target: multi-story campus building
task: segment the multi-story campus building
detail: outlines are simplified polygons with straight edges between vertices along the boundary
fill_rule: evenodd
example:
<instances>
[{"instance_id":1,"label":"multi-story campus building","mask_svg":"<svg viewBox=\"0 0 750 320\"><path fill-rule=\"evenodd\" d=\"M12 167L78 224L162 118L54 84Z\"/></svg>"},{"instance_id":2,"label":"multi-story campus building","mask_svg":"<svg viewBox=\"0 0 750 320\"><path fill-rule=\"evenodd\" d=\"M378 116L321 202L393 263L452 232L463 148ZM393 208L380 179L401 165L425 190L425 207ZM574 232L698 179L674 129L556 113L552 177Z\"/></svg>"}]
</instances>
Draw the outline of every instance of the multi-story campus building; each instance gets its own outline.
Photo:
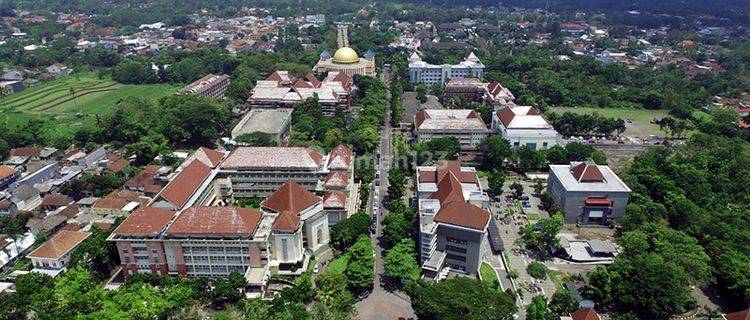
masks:
<instances>
[{"instance_id":1,"label":"multi-story campus building","mask_svg":"<svg viewBox=\"0 0 750 320\"><path fill-rule=\"evenodd\" d=\"M501 134L503 138L509 141L513 147L528 146L534 150L545 150L557 144L557 133L553 127L542 117L536 108L528 106L506 106L493 114L492 130Z\"/></svg>"},{"instance_id":2,"label":"multi-story campus building","mask_svg":"<svg viewBox=\"0 0 750 320\"><path fill-rule=\"evenodd\" d=\"M418 143L428 142L434 139L446 137L456 137L459 141L463 152L473 152L482 140L490 134L490 133L480 116L476 111L468 109L422 109L414 117L416 135Z\"/></svg>"},{"instance_id":3,"label":"multi-story campus building","mask_svg":"<svg viewBox=\"0 0 750 320\"><path fill-rule=\"evenodd\" d=\"M498 108L513 103L515 98L512 93L498 82L486 83L477 78L453 78L445 83L444 93L446 102L456 98L462 98L467 101L481 103Z\"/></svg>"},{"instance_id":4,"label":"multi-story campus building","mask_svg":"<svg viewBox=\"0 0 750 320\"><path fill-rule=\"evenodd\" d=\"M339 109L346 112L350 106L349 98L353 85L353 79L344 72L331 71L323 81L318 80L314 75L309 74L304 78L297 79L287 71L279 70L270 75L267 79L257 82L246 102L246 106L251 109L293 108L296 104L314 96L316 96L326 115L333 115Z\"/></svg>"},{"instance_id":5,"label":"multi-story campus building","mask_svg":"<svg viewBox=\"0 0 750 320\"><path fill-rule=\"evenodd\" d=\"M270 274L298 275L305 271L311 256L328 250L329 235L328 212L324 209L323 200L293 181L288 181L262 202L260 211L236 207L210 206L193 206L177 211L166 210L154 207L144 207L137 210L121 223L107 239L116 243L125 277L138 273L216 278L225 277L234 271L244 275L251 297L264 293Z\"/></svg>"},{"instance_id":6,"label":"multi-story campus building","mask_svg":"<svg viewBox=\"0 0 750 320\"><path fill-rule=\"evenodd\" d=\"M461 167L459 161L439 161L436 166L422 166L417 168L417 189L420 229L419 258L425 278L441 280L451 271L463 274L476 275L481 261L483 243L486 239L486 234L491 214L482 208L487 205L489 199L482 189L475 169L470 167Z\"/></svg>"},{"instance_id":7,"label":"multi-story campus building","mask_svg":"<svg viewBox=\"0 0 750 320\"><path fill-rule=\"evenodd\" d=\"M547 187L549 195L555 204L559 205L565 213L565 222L581 224L608 224L619 219L625 211L629 200L630 189L608 166L595 164L587 162L581 162L568 165L550 165L550 170Z\"/></svg>"},{"instance_id":8,"label":"multi-story campus building","mask_svg":"<svg viewBox=\"0 0 750 320\"><path fill-rule=\"evenodd\" d=\"M218 75L208 74L183 88L178 91L179 94L200 94L215 99L219 99L223 98L230 81L230 77L227 75Z\"/></svg>"},{"instance_id":9,"label":"multi-story campus building","mask_svg":"<svg viewBox=\"0 0 750 320\"><path fill-rule=\"evenodd\" d=\"M458 64L452 65L447 64L437 65L430 64L422 60L415 51L409 58L409 74L411 83L421 83L429 85L436 83L443 85L449 80L455 78L474 78L483 79L483 74L484 66L472 51L464 60Z\"/></svg>"}]
</instances>

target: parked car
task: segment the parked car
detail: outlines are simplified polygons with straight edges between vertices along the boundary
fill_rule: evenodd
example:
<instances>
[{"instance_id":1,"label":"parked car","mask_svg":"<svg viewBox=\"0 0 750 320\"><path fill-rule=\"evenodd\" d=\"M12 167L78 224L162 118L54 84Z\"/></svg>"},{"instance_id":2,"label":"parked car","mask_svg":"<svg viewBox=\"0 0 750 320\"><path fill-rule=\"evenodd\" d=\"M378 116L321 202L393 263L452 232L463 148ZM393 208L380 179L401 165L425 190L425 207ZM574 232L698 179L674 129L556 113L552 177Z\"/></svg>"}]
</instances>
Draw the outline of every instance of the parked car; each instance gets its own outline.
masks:
<instances>
[{"instance_id":1,"label":"parked car","mask_svg":"<svg viewBox=\"0 0 750 320\"><path fill-rule=\"evenodd\" d=\"M318 274L320 270L319 269L319 264L316 264L313 269L313 273L316 274Z\"/></svg>"}]
</instances>

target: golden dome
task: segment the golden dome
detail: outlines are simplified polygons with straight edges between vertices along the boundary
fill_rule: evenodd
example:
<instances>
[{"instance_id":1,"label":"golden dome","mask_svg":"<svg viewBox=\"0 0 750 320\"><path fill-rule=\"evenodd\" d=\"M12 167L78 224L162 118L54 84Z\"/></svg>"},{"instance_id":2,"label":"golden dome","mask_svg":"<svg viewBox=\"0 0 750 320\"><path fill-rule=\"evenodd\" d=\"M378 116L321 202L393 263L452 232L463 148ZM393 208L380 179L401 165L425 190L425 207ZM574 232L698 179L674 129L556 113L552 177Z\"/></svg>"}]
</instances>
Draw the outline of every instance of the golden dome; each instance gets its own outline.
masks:
<instances>
[{"instance_id":1,"label":"golden dome","mask_svg":"<svg viewBox=\"0 0 750 320\"><path fill-rule=\"evenodd\" d=\"M355 51L349 47L342 47L337 50L333 56L333 63L355 63L359 61L359 57Z\"/></svg>"}]
</instances>

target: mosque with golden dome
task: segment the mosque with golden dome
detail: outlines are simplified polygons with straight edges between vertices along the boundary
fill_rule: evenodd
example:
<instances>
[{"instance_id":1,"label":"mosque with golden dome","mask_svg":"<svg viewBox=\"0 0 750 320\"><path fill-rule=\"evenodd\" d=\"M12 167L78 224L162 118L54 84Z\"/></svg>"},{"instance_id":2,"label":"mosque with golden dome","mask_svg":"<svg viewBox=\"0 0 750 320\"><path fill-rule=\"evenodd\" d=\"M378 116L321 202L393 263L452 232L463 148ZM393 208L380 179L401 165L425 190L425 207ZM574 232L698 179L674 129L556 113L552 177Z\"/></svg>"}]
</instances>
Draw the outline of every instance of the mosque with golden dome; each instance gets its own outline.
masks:
<instances>
[{"instance_id":1,"label":"mosque with golden dome","mask_svg":"<svg viewBox=\"0 0 750 320\"><path fill-rule=\"evenodd\" d=\"M327 51L321 52L320 59L313 70L316 72L321 73L336 71L343 72L351 77L357 74L369 76L375 76L375 57L373 52L368 50L365 54L363 58L360 58L355 50L347 46L342 46L332 55Z\"/></svg>"}]
</instances>

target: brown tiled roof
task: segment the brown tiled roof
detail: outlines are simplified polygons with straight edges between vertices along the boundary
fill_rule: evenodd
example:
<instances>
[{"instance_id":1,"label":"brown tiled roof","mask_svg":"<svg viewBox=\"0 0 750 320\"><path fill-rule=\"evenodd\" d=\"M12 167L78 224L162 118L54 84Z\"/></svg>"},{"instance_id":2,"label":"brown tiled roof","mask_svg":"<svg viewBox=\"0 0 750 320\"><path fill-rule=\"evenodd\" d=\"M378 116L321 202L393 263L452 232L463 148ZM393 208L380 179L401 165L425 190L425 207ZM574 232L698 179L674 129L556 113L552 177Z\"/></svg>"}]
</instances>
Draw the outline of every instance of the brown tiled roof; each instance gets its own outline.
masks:
<instances>
[{"instance_id":1,"label":"brown tiled roof","mask_svg":"<svg viewBox=\"0 0 750 320\"><path fill-rule=\"evenodd\" d=\"M75 218L78 214L79 212L79 208L77 204L71 204L69 205L59 212L56 214L65 216L69 219Z\"/></svg>"},{"instance_id":2,"label":"brown tiled roof","mask_svg":"<svg viewBox=\"0 0 750 320\"><path fill-rule=\"evenodd\" d=\"M515 116L515 114L511 109L511 108L506 106L502 109L496 112L497 115L499 119L506 128L508 127Z\"/></svg>"},{"instance_id":3,"label":"brown tiled roof","mask_svg":"<svg viewBox=\"0 0 750 320\"><path fill-rule=\"evenodd\" d=\"M583 162L571 168L571 172L578 182L604 182L604 177L597 165Z\"/></svg>"},{"instance_id":4,"label":"brown tiled roof","mask_svg":"<svg viewBox=\"0 0 750 320\"><path fill-rule=\"evenodd\" d=\"M194 155L198 160L202 162L207 166L214 168L218 165L223 158L225 154L220 151L204 147L199 147L196 151Z\"/></svg>"},{"instance_id":5,"label":"brown tiled roof","mask_svg":"<svg viewBox=\"0 0 750 320\"><path fill-rule=\"evenodd\" d=\"M43 149L42 148L34 147L23 147L21 148L15 148L11 149L10 154L12 156L30 157L39 156L41 152Z\"/></svg>"},{"instance_id":6,"label":"brown tiled roof","mask_svg":"<svg viewBox=\"0 0 750 320\"><path fill-rule=\"evenodd\" d=\"M167 229L167 234L176 236L207 235L215 235L219 236L223 235L248 237L253 235L257 228L261 220L262 214L260 211L236 207L199 206L188 208L181 212L174 221Z\"/></svg>"},{"instance_id":7,"label":"brown tiled roof","mask_svg":"<svg viewBox=\"0 0 750 320\"><path fill-rule=\"evenodd\" d=\"M323 204L324 208L345 208L348 197L343 193L335 191L326 192L323 198Z\"/></svg>"},{"instance_id":8,"label":"brown tiled roof","mask_svg":"<svg viewBox=\"0 0 750 320\"><path fill-rule=\"evenodd\" d=\"M314 88L312 84L301 79L299 79L293 83L292 86L294 88Z\"/></svg>"},{"instance_id":9,"label":"brown tiled roof","mask_svg":"<svg viewBox=\"0 0 750 320\"><path fill-rule=\"evenodd\" d=\"M324 185L327 187L342 187L342 188L347 186L349 181L349 177L346 173L342 172L333 172L329 174L328 174L325 180Z\"/></svg>"},{"instance_id":10,"label":"brown tiled roof","mask_svg":"<svg viewBox=\"0 0 750 320\"><path fill-rule=\"evenodd\" d=\"M12 203L10 200L6 199L2 200L0 200L0 209L5 209L9 208Z\"/></svg>"},{"instance_id":11,"label":"brown tiled roof","mask_svg":"<svg viewBox=\"0 0 750 320\"><path fill-rule=\"evenodd\" d=\"M137 192L129 190L120 189L116 189L111 192L106 196L105 195L105 199L120 199L125 200L129 202L136 202L138 201L140 196Z\"/></svg>"},{"instance_id":12,"label":"brown tiled roof","mask_svg":"<svg viewBox=\"0 0 750 320\"><path fill-rule=\"evenodd\" d=\"M473 229L480 230L484 230L486 227L490 218L490 213L470 203L459 201L452 201L441 205L441 208L435 216L434 221Z\"/></svg>"},{"instance_id":13,"label":"brown tiled roof","mask_svg":"<svg viewBox=\"0 0 750 320\"><path fill-rule=\"evenodd\" d=\"M110 160L107 166L107 170L111 172L116 173L120 172L127 167L130 163L128 160L123 158L119 156L115 156L109 159Z\"/></svg>"},{"instance_id":14,"label":"brown tiled roof","mask_svg":"<svg viewBox=\"0 0 750 320\"><path fill-rule=\"evenodd\" d=\"M26 227L29 228L43 231L48 232L55 229L59 226L65 223L68 219L66 216L57 214L47 216L43 219L31 219L27 222Z\"/></svg>"},{"instance_id":15,"label":"brown tiled roof","mask_svg":"<svg viewBox=\"0 0 750 320\"><path fill-rule=\"evenodd\" d=\"M70 231L62 230L58 232L50 239L28 255L29 258L41 258L58 259L62 257L71 250L88 237L90 236L91 232Z\"/></svg>"},{"instance_id":16,"label":"brown tiled roof","mask_svg":"<svg viewBox=\"0 0 750 320\"><path fill-rule=\"evenodd\" d=\"M103 198L98 200L97 200L92 207L94 208L103 209L121 209L130 202L129 201L121 199L117 199L109 198L111 199Z\"/></svg>"},{"instance_id":17,"label":"brown tiled roof","mask_svg":"<svg viewBox=\"0 0 750 320\"><path fill-rule=\"evenodd\" d=\"M477 177L476 172L465 172L461 171L461 161L440 160L436 164L436 171L419 170L420 182L431 182L436 183L442 180L443 177L449 172L453 173L458 180L463 183L477 183Z\"/></svg>"},{"instance_id":18,"label":"brown tiled roof","mask_svg":"<svg viewBox=\"0 0 750 320\"><path fill-rule=\"evenodd\" d=\"M133 236L139 236L152 237L163 231L175 213L171 211L153 207L142 207L135 211L116 228L113 233L118 235Z\"/></svg>"},{"instance_id":19,"label":"brown tiled roof","mask_svg":"<svg viewBox=\"0 0 750 320\"><path fill-rule=\"evenodd\" d=\"M125 187L136 188L144 188L144 192L151 193L158 192L161 188L155 181L155 176L159 170L160 166L156 165L148 165L141 171L124 183Z\"/></svg>"},{"instance_id":20,"label":"brown tiled roof","mask_svg":"<svg viewBox=\"0 0 750 320\"><path fill-rule=\"evenodd\" d=\"M50 194L46 194L42 200L42 206L46 206L61 207L66 205L72 202L71 198L65 195L57 193L54 193Z\"/></svg>"},{"instance_id":21,"label":"brown tiled roof","mask_svg":"<svg viewBox=\"0 0 750 320\"><path fill-rule=\"evenodd\" d=\"M452 172L451 172L442 179L438 185L438 189L436 192L429 196L429 199L436 199L440 201L441 205L446 204L450 202L465 202L463 194L462 187L460 182L455 176Z\"/></svg>"},{"instance_id":22,"label":"brown tiled roof","mask_svg":"<svg viewBox=\"0 0 750 320\"><path fill-rule=\"evenodd\" d=\"M349 148L343 145L339 145L331 151L329 156L328 163L328 169L346 169L350 168L351 162L352 153L352 149Z\"/></svg>"},{"instance_id":23,"label":"brown tiled roof","mask_svg":"<svg viewBox=\"0 0 750 320\"><path fill-rule=\"evenodd\" d=\"M10 167L0 165L0 180L6 179L7 178L15 174L16 170Z\"/></svg>"},{"instance_id":24,"label":"brown tiled roof","mask_svg":"<svg viewBox=\"0 0 750 320\"><path fill-rule=\"evenodd\" d=\"M601 319L595 310L590 308L586 308L588 309L583 309L575 312L571 314L571 318L574 320L601 320Z\"/></svg>"},{"instance_id":25,"label":"brown tiled roof","mask_svg":"<svg viewBox=\"0 0 750 320\"><path fill-rule=\"evenodd\" d=\"M296 214L322 201L316 196L294 181L289 180L271 195L263 201L262 206L273 211L278 213L289 212Z\"/></svg>"},{"instance_id":26,"label":"brown tiled roof","mask_svg":"<svg viewBox=\"0 0 750 320\"><path fill-rule=\"evenodd\" d=\"M499 82L491 82L488 87L488 91L493 95L497 95L500 91L502 87Z\"/></svg>"},{"instance_id":27,"label":"brown tiled roof","mask_svg":"<svg viewBox=\"0 0 750 320\"><path fill-rule=\"evenodd\" d=\"M526 115L540 115L539 111L534 107L530 107L529 110L528 110Z\"/></svg>"},{"instance_id":28,"label":"brown tiled roof","mask_svg":"<svg viewBox=\"0 0 750 320\"><path fill-rule=\"evenodd\" d=\"M415 118L415 127L418 128L421 126L421 125L425 120L430 118L429 114L423 109L416 113Z\"/></svg>"},{"instance_id":29,"label":"brown tiled roof","mask_svg":"<svg viewBox=\"0 0 750 320\"><path fill-rule=\"evenodd\" d=\"M726 320L750 320L750 310L745 310L743 311L742 311L726 314L725 317Z\"/></svg>"},{"instance_id":30,"label":"brown tiled roof","mask_svg":"<svg viewBox=\"0 0 750 320\"><path fill-rule=\"evenodd\" d=\"M211 172L211 168L199 161L193 161L168 184L160 194L160 197L169 202L176 207L180 208L184 206L193 194L207 178Z\"/></svg>"},{"instance_id":31,"label":"brown tiled roof","mask_svg":"<svg viewBox=\"0 0 750 320\"><path fill-rule=\"evenodd\" d=\"M321 83L312 73L308 73L306 77L306 79L313 87L318 88L320 87Z\"/></svg>"},{"instance_id":32,"label":"brown tiled roof","mask_svg":"<svg viewBox=\"0 0 750 320\"><path fill-rule=\"evenodd\" d=\"M276 217L272 225L272 230L281 231L296 231L299 227L301 218L297 214L286 211L288 212L283 212Z\"/></svg>"}]
</instances>

